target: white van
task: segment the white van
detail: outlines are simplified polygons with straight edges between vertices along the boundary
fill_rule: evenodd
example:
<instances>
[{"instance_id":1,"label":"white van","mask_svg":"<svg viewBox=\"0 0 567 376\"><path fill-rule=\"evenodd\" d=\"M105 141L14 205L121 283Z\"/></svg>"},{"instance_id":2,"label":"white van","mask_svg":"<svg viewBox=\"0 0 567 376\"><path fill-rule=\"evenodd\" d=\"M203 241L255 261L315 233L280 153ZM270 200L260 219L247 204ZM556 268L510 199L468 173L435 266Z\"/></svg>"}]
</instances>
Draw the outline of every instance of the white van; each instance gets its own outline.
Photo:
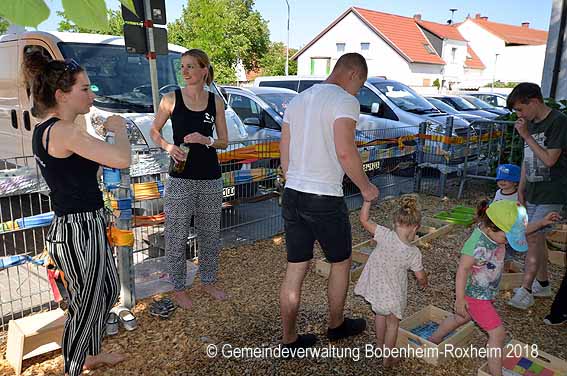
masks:
<instances>
[{"instance_id":1,"label":"white van","mask_svg":"<svg viewBox=\"0 0 567 376\"><path fill-rule=\"evenodd\" d=\"M102 120L113 114L118 114L127 119L130 139L133 149L156 147L148 134L154 117L148 60L142 55L128 54L124 46L124 38L115 36L77 33L41 32L34 31L0 36L0 159L12 159L16 157L31 156L31 138L33 127L37 121L30 113L30 95L28 85L22 78L22 64L25 54L35 50L40 50L53 59L61 59L72 58L85 68L89 76L96 97L91 112L78 120L84 123L91 134L96 134L95 129L100 127ZM183 82L180 72L181 54L187 49L170 43L168 55L159 55L157 59L158 80L161 95L177 89ZM246 128L234 111L227 106L226 113L229 141L244 141L247 137ZM163 129L163 136L172 143L172 130L169 120ZM218 88L213 84L209 89L218 94Z\"/></svg>"}]
</instances>

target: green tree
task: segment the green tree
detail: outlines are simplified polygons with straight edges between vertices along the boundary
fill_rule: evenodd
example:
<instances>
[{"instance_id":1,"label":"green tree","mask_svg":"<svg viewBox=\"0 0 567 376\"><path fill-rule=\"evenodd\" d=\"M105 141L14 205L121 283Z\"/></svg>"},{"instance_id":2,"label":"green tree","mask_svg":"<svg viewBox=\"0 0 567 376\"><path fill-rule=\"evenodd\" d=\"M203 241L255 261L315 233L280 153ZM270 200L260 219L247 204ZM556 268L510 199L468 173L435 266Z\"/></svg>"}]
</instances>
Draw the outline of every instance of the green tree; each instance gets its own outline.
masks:
<instances>
[{"instance_id":1,"label":"green tree","mask_svg":"<svg viewBox=\"0 0 567 376\"><path fill-rule=\"evenodd\" d=\"M71 32L89 33L98 34L106 34L110 35L123 36L123 29L124 21L121 14L121 10L108 10L108 28L103 30L98 30L86 28L78 26L68 19L64 12L60 11L57 12L57 15L62 18L58 26L58 31Z\"/></svg>"},{"instance_id":2,"label":"green tree","mask_svg":"<svg viewBox=\"0 0 567 376\"><path fill-rule=\"evenodd\" d=\"M277 76L285 74L286 52L286 47L284 43L280 42L271 42L267 52L259 61L259 66L262 75L269 76ZM289 62L288 72L291 76L297 74L297 61L291 60ZM289 53L290 59L298 50L290 48Z\"/></svg>"},{"instance_id":3,"label":"green tree","mask_svg":"<svg viewBox=\"0 0 567 376\"><path fill-rule=\"evenodd\" d=\"M2 17L0 17L0 34L4 34L7 30L9 26L9 22L5 19Z\"/></svg>"},{"instance_id":4,"label":"green tree","mask_svg":"<svg viewBox=\"0 0 567 376\"><path fill-rule=\"evenodd\" d=\"M269 41L269 32L267 23L254 8L254 0L190 0L183 9L181 17L168 25L168 34L169 42L180 45L186 48L199 48L207 52L213 64L215 71L215 80L221 83L236 82L235 68L240 60L247 71L258 68L259 62L268 49Z\"/></svg>"}]
</instances>

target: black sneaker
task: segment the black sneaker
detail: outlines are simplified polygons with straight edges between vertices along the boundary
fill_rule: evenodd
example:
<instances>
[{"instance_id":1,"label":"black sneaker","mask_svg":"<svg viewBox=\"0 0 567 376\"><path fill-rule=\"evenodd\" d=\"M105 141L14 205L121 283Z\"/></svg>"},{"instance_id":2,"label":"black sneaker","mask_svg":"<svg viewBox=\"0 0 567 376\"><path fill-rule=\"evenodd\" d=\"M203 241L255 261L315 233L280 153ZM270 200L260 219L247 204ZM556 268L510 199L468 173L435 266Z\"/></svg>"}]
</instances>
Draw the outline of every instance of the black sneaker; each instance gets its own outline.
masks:
<instances>
[{"instance_id":1,"label":"black sneaker","mask_svg":"<svg viewBox=\"0 0 567 376\"><path fill-rule=\"evenodd\" d=\"M357 335L363 332L366 328L366 322L363 318L355 319L345 318L342 324L335 328L328 328L327 332L327 336L329 340L337 340Z\"/></svg>"},{"instance_id":2,"label":"black sneaker","mask_svg":"<svg viewBox=\"0 0 567 376\"><path fill-rule=\"evenodd\" d=\"M565 323L567 323L567 315L561 315L555 316L550 314L545 317L543 321L546 325L554 326L561 325Z\"/></svg>"},{"instance_id":3,"label":"black sneaker","mask_svg":"<svg viewBox=\"0 0 567 376\"><path fill-rule=\"evenodd\" d=\"M313 334L305 334L303 335L298 335L297 339L293 342L288 344L282 344L282 348L292 349L305 348L313 347L318 340L317 336ZM293 352L289 351L282 352L282 359L290 359L294 357Z\"/></svg>"}]
</instances>

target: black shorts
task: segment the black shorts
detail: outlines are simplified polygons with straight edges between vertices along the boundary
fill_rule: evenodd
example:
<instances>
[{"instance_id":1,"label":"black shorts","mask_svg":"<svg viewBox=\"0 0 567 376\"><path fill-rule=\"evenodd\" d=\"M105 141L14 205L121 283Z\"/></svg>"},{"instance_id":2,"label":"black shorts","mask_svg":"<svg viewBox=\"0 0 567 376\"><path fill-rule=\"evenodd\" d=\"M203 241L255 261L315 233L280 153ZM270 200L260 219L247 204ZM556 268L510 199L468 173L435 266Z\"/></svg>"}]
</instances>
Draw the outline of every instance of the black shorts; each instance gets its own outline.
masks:
<instances>
[{"instance_id":1,"label":"black shorts","mask_svg":"<svg viewBox=\"0 0 567 376\"><path fill-rule=\"evenodd\" d=\"M313 250L315 239L319 242L327 260L331 263L341 262L349 258L352 252L352 244L351 227L347 208L343 197L319 195L300 192L292 189L286 188L283 195L282 206L282 211L285 224L285 233L288 262L296 263L311 260L313 256Z\"/></svg>"}]
</instances>

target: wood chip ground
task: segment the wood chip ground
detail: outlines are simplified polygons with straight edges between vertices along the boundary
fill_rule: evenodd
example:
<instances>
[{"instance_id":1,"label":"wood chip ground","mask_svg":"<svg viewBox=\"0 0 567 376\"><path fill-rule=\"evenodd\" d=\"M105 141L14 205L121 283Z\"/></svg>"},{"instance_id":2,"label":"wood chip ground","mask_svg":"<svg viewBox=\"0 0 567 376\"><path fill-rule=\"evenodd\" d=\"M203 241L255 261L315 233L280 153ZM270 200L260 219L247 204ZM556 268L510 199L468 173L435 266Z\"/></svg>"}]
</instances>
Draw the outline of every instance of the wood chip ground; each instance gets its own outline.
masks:
<instances>
[{"instance_id":1,"label":"wood chip ground","mask_svg":"<svg viewBox=\"0 0 567 376\"><path fill-rule=\"evenodd\" d=\"M274 359L226 359L221 356L212 359L206 356L206 346L216 344L220 348L263 347L278 346L281 336L278 294L286 263L284 237L277 237L223 251L219 278L231 299L225 302L215 302L201 290L198 278L190 292L194 302L194 308L188 311L178 309L169 320L161 320L150 316L148 311L152 298L139 301L134 310L140 326L135 332L123 332L104 341L104 350L126 353L128 360L113 369L105 368L90 372L91 375L327 375L476 375L478 367L485 361L479 358L451 360L442 367L435 367L416 359L405 359L394 369L384 370L381 359L365 357L364 348L375 343L372 311L363 299L353 295L354 283L350 285L345 311L348 316L366 318L369 326L365 333L354 338L334 343L337 348L360 348L360 361L349 358L308 359L289 361ZM454 295L454 280L460 248L472 229L457 226L453 232L422 246L424 265L429 275L429 287L424 290L418 288L412 275L409 276L407 316L430 304L446 310L452 310ZM502 292L495 303L510 337L528 344L537 344L541 350L567 360L567 326L549 327L541 321L550 309L551 299L538 299L535 305L527 311L515 310L505 304L511 293ZM320 277L311 268L304 283L298 325L301 332L314 332L320 337L319 348L330 345L325 336L327 315L326 280ZM24 361L25 376L62 375L63 362L60 351ZM474 201L445 199L422 195L419 200L425 216L430 216L439 211L449 209L457 204L474 205ZM372 209L372 217L377 223L386 224L396 204L395 199L381 202ZM354 244L371 238L359 224L357 211L351 213ZM564 272L563 268L550 264L552 290L556 292ZM477 348L485 345L487 336L477 329L472 344ZM2 357L0 361L0 375L12 375L13 371ZM0 347L0 353L5 354L5 337Z\"/></svg>"}]
</instances>

